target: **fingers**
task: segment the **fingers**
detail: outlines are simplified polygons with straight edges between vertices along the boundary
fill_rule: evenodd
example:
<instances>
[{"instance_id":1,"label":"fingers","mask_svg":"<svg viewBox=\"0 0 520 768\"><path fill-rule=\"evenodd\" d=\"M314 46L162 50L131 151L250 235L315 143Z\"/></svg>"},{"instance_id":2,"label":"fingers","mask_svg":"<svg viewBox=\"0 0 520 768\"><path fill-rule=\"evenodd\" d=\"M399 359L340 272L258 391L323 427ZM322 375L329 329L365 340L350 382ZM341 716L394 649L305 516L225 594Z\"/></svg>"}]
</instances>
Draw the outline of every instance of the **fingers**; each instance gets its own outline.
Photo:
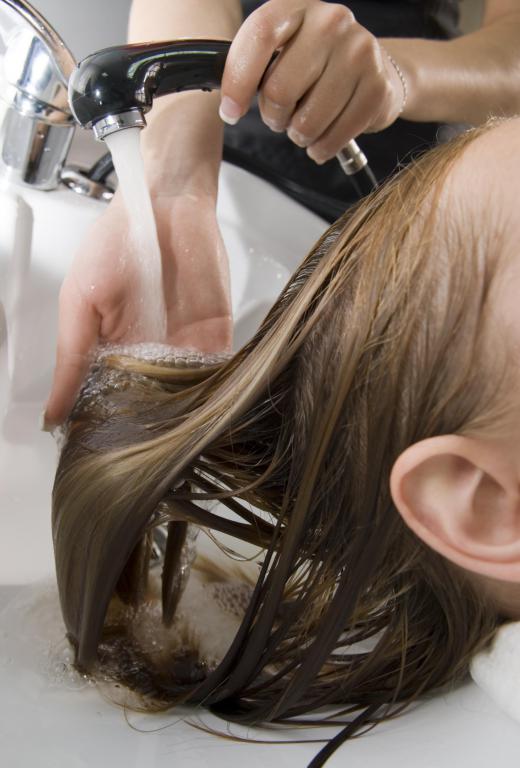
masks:
<instances>
[{"instance_id":1,"label":"fingers","mask_svg":"<svg viewBox=\"0 0 520 768\"><path fill-rule=\"evenodd\" d=\"M305 3L271 0L251 14L245 21L239 30L229 50L221 86L222 99L220 109L221 119L230 124L235 124L247 111L274 53L287 43L296 33L303 22L305 15Z\"/></svg>"},{"instance_id":2,"label":"fingers","mask_svg":"<svg viewBox=\"0 0 520 768\"><path fill-rule=\"evenodd\" d=\"M307 147L307 153L316 163L321 164L331 159L352 139L369 129L379 113L383 110L388 96L387 87L378 80L363 80L359 85L348 104L338 117L316 141Z\"/></svg>"},{"instance_id":3,"label":"fingers","mask_svg":"<svg viewBox=\"0 0 520 768\"><path fill-rule=\"evenodd\" d=\"M261 85L259 101L262 116L267 125L274 130L288 130L288 137L299 146L305 146L309 136L319 136L342 110L355 88L359 70L358 61L359 38L373 37L357 24L351 11L343 5L319 3L309 4L303 23L270 67ZM309 94L315 95L309 103Z\"/></svg>"},{"instance_id":4,"label":"fingers","mask_svg":"<svg viewBox=\"0 0 520 768\"><path fill-rule=\"evenodd\" d=\"M330 158L351 140L366 131L383 130L399 116L402 105L401 83L397 81L376 38L357 22L349 9L342 5L311 0L269 0L250 16L239 31L230 49L222 86L221 116L233 124L246 112L255 91L259 87L259 105L263 120L274 131L286 131L289 138L298 146L308 148L309 157L321 163ZM263 74L274 51L280 51L277 57Z\"/></svg>"},{"instance_id":5,"label":"fingers","mask_svg":"<svg viewBox=\"0 0 520 768\"><path fill-rule=\"evenodd\" d=\"M271 65L263 78L259 95L260 113L265 124L277 133L287 129L298 103L307 92L320 79L327 64L327 54L324 48L318 48L310 58L309 53L315 37L315 32L308 18L299 30L298 35L289 42Z\"/></svg>"},{"instance_id":6,"label":"fingers","mask_svg":"<svg viewBox=\"0 0 520 768\"><path fill-rule=\"evenodd\" d=\"M375 113L379 114L383 97L386 92L386 74L380 49L375 39L356 24L344 39L344 44L337 47L331 56L320 79L301 101L291 120L287 135L299 146L308 147L314 144L327 130L352 101L355 95L368 90L372 98L367 103L367 110L353 117L353 130L359 132L346 135L343 144L359 135L372 120ZM344 76L347 69L349 74L348 79ZM359 107L359 98L355 104Z\"/></svg>"},{"instance_id":7,"label":"fingers","mask_svg":"<svg viewBox=\"0 0 520 768\"><path fill-rule=\"evenodd\" d=\"M64 422L72 409L82 383L90 365L92 352L97 342L100 328L100 318L94 307L84 298L72 279L68 278L64 283L60 295L59 324L56 363L52 388L45 410L44 422L46 430Z\"/></svg>"},{"instance_id":8,"label":"fingers","mask_svg":"<svg viewBox=\"0 0 520 768\"><path fill-rule=\"evenodd\" d=\"M313 144L327 129L341 113L352 97L356 87L357 83L345 83L342 87L338 87L338 81L336 69L329 65L323 73L319 81L306 95L301 101L291 119L287 132L289 139L298 146L305 148Z\"/></svg>"}]
</instances>

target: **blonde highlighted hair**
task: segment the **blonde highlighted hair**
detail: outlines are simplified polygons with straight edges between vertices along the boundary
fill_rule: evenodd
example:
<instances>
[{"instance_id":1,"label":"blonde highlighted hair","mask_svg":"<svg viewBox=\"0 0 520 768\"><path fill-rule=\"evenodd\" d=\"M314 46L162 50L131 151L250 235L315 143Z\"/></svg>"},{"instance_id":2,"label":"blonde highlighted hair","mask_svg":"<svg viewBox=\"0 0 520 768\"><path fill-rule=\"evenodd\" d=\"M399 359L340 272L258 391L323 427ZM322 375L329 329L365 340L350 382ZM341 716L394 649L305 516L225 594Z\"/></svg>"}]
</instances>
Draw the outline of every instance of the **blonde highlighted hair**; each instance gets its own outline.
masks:
<instances>
[{"instance_id":1,"label":"blonde highlighted hair","mask_svg":"<svg viewBox=\"0 0 520 768\"><path fill-rule=\"evenodd\" d=\"M494 608L457 569L429 549L406 528L390 499L389 476L394 461L410 444L432 435L483 430L496 416L501 391L490 365L484 325L491 275L486 266L486 221L479 235L445 208L442 187L456 159L484 128L428 153L332 226L297 270L252 341L225 363L183 368L118 356L99 360L89 382L103 381L96 399L85 393L75 408L58 468L53 497L53 528L58 582L64 619L80 668L88 670L110 658L110 673L156 704L167 706L178 701L202 704L230 720L247 722L286 721L328 704L346 713L361 712L347 737L365 722L385 718L426 691L464 676L470 656L488 642L499 622ZM226 532L255 544L264 550L260 570L238 632L221 662L201 675L179 677L173 659L153 660L130 635L131 614L145 600L153 527L167 523L169 528L162 582L163 622L172 622L179 599L179 558L188 523ZM122 624L107 623L107 610L116 598L131 606ZM207 510L207 499L217 499L234 517ZM350 649L361 641L370 641L368 650Z\"/></svg>"}]
</instances>

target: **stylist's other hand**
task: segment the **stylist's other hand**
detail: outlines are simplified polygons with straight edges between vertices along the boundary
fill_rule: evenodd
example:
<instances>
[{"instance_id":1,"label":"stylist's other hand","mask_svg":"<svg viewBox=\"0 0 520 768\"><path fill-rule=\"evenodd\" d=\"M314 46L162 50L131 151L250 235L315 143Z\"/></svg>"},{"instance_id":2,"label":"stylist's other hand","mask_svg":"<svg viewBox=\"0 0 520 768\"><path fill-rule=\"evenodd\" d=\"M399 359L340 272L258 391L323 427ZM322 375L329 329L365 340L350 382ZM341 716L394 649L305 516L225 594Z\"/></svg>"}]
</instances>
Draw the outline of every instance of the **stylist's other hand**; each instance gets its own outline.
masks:
<instances>
[{"instance_id":1,"label":"stylist's other hand","mask_svg":"<svg viewBox=\"0 0 520 768\"><path fill-rule=\"evenodd\" d=\"M82 245L62 286L60 297L57 357L53 385L45 412L45 423L48 428L63 422L72 408L98 342L132 342L141 340L135 331L139 324L141 288L140 284L141 274L130 254L127 259L122 249L128 246L129 225L125 205L117 192L114 199L92 228ZM163 285L167 319L167 343L183 348L195 348L203 352L227 351L231 344L232 329L228 266L227 257L215 215L215 197L211 195L196 195L192 189L189 193L152 197L162 257Z\"/></svg>"},{"instance_id":2,"label":"stylist's other hand","mask_svg":"<svg viewBox=\"0 0 520 768\"><path fill-rule=\"evenodd\" d=\"M287 131L288 136L296 145L307 148L307 155L320 164L332 158L352 139L363 133L380 131L393 123L400 114L404 102L403 84L395 68L375 37L357 22L348 7L314 0L269 0L250 15L239 29L228 54L222 84L221 118L233 124L247 112L255 93L259 89L259 105L263 121L273 130L279 132ZM276 51L281 52L263 76L272 56Z\"/></svg>"}]
</instances>

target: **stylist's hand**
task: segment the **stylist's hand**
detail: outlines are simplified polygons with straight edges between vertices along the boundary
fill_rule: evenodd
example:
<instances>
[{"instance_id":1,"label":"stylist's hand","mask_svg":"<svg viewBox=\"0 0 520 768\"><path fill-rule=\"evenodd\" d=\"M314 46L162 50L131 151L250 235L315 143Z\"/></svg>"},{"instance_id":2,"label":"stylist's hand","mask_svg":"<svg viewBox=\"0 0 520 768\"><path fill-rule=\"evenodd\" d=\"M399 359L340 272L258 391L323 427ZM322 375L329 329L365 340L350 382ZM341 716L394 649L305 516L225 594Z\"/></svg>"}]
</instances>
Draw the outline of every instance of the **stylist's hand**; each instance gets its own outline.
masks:
<instances>
[{"instance_id":1,"label":"stylist's hand","mask_svg":"<svg viewBox=\"0 0 520 768\"><path fill-rule=\"evenodd\" d=\"M138 332L141 289L139 272L131 255L121 252L128 240L129 224L123 200L117 194L84 241L63 284L60 295L57 359L53 385L45 413L45 421L48 428L62 422L70 412L91 361L92 353L99 341L124 342L140 341ZM230 349L232 328L227 257L216 220L214 196L195 195L193 190L188 194L152 198L162 255L163 283L167 317L167 343L183 348L195 348L203 352L221 351Z\"/></svg>"},{"instance_id":2,"label":"stylist's hand","mask_svg":"<svg viewBox=\"0 0 520 768\"><path fill-rule=\"evenodd\" d=\"M240 28L233 42L227 59L222 85L221 117L227 122L234 123L247 112L255 93L259 88L259 105L263 120L274 131L286 131L290 139L299 146L307 148L308 155L319 164L331 159L348 141L365 132L374 132L386 128L400 115L404 100L403 85L397 72L376 38L357 22L346 6L311 0L269 0L250 15ZM275 50L281 53L262 77Z\"/></svg>"}]
</instances>

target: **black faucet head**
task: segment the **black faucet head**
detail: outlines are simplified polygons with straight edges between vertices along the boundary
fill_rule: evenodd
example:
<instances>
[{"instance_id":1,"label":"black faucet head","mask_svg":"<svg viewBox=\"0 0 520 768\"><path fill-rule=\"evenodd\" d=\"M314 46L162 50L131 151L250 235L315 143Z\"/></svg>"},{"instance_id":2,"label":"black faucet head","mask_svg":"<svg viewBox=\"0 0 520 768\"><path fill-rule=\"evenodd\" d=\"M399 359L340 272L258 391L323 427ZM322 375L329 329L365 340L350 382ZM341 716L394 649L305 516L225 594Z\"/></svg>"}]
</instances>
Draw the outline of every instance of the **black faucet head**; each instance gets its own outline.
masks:
<instances>
[{"instance_id":1,"label":"black faucet head","mask_svg":"<svg viewBox=\"0 0 520 768\"><path fill-rule=\"evenodd\" d=\"M192 39L160 43L128 45L104 49L85 58L73 72L69 81L69 100L72 113L81 126L94 129L97 137L102 138L111 132L125 128L145 125L144 113L151 109L154 97L169 93L195 89L208 90L219 89L230 41Z\"/></svg>"}]
</instances>

